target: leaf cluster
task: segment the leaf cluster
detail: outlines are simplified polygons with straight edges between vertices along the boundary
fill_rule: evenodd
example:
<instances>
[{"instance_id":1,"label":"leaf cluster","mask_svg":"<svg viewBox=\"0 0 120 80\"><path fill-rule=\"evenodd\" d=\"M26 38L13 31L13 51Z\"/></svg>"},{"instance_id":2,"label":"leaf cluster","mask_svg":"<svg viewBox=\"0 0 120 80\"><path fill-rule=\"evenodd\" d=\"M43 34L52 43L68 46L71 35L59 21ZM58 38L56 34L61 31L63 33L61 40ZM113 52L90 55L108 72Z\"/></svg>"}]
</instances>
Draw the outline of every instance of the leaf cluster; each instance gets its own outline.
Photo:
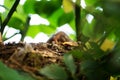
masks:
<instances>
[{"instance_id":1,"label":"leaf cluster","mask_svg":"<svg viewBox=\"0 0 120 80\"><path fill-rule=\"evenodd\" d=\"M113 79L119 78L120 72L120 56L119 52L120 46L120 42L119 40L120 36L119 31L120 33L120 17L119 19L120 13L119 9L120 7L120 1L118 0L84 0L86 5L83 7L78 4L81 0L76 0L76 2L75 3L70 0L67 1L63 0L26 0L25 4L21 5L19 4L16 11L11 18L8 24L8 26L15 28L20 30L20 34L23 35L28 35L32 37L36 37L35 36L39 31L43 31L47 34L53 33L56 29L58 27L67 23L75 30L76 30L78 26L76 25L75 27L75 21L74 19L77 15L74 14L75 8L77 5L80 12L80 17L77 17L80 23L80 28L78 28L81 33L81 35L75 35L80 37L80 46L74 50L69 53L64 55L63 57L63 61L65 65L64 67L60 66L57 64L53 64L44 68L40 70L40 73L46 76L51 79L58 80L69 80L67 79L77 80L81 79L82 80L110 80L112 76L117 78ZM42 17L48 20L50 24L48 25L43 24L35 25L31 25L29 24L30 14L37 14ZM5 0L5 6L6 10L3 15L2 13L0 16L0 22L2 22L5 18L9 12L9 8L11 7L14 1L15 0ZM34 30L34 33L31 32ZM3 66L2 63L1 66ZM15 75L17 75L16 72ZM4 77L3 80L5 80Z\"/></svg>"},{"instance_id":2,"label":"leaf cluster","mask_svg":"<svg viewBox=\"0 0 120 80\"><path fill-rule=\"evenodd\" d=\"M49 0L51 1L43 0L38 1L36 0L26 0L26 2L22 5L23 4L18 4L16 11L13 13L11 19L10 17L10 21L7 24L8 26L16 29L20 31L16 34L21 34L22 36L21 40L23 40L25 36L31 36L33 39L39 32L43 32L49 35L54 32L56 31L57 27L59 27L63 25L68 23L69 24L75 24L73 23L72 23L74 19L74 16L73 11L71 11L67 13L63 10L62 5L62 0ZM47 20L48 20L49 24L48 25L46 24L40 24L30 25L31 15L34 15L32 14L36 14L41 17ZM9 13L9 12L15 1L13 0L8 0L10 1L4 0L4 5L7 9L2 13L1 14L0 16L2 20L1 22L3 22ZM7 40L8 38L7 39L6 35L3 35L3 40ZM30 32L34 31L34 34ZM30 18L29 22L28 19L28 18ZM71 27L74 29L74 26ZM66 4L65 2L64 4ZM26 25L27 24L29 25Z\"/></svg>"},{"instance_id":3,"label":"leaf cluster","mask_svg":"<svg viewBox=\"0 0 120 80\"><path fill-rule=\"evenodd\" d=\"M80 27L82 34L80 37L81 40L80 45L78 48L64 55L64 59L63 60L65 64L66 67L64 67L67 75L67 79L65 75L64 79L68 80L68 79L75 80L115 80L119 79L120 71L120 63L119 56L120 58L119 51L119 40L120 36L119 34L120 22L119 24L120 19L118 18L119 14L118 8L120 8L119 4L120 2L116 0L115 1L111 0L105 0L107 1L101 0L96 0L92 1L88 0L85 0L86 4L86 7L84 8L81 7L81 23L80 21L81 27ZM88 18L92 16L93 17L91 21L92 22L88 22L91 20ZM45 75L49 78L50 78L46 73L42 73ZM51 74L52 79L56 79ZM42 69L43 71L46 70L46 67ZM47 65L47 69L50 69L49 65L48 67ZM70 57L71 53L73 57L73 58ZM58 78L57 80L62 80ZM61 75L63 74L58 74Z\"/></svg>"}]
</instances>

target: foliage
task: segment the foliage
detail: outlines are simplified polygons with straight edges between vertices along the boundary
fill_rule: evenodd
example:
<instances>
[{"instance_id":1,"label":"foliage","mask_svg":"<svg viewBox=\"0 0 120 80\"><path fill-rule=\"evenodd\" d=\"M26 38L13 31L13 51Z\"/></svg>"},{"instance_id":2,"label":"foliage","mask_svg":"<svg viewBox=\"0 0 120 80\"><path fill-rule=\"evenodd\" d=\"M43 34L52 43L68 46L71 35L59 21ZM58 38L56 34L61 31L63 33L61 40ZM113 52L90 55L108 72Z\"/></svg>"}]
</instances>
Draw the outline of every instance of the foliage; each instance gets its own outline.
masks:
<instances>
[{"instance_id":1,"label":"foliage","mask_svg":"<svg viewBox=\"0 0 120 80\"><path fill-rule=\"evenodd\" d=\"M30 76L29 75L24 73L25 74L18 73L18 72L14 70L9 68L1 62L0 63L0 80L36 80L34 79Z\"/></svg>"},{"instance_id":2,"label":"foliage","mask_svg":"<svg viewBox=\"0 0 120 80\"><path fill-rule=\"evenodd\" d=\"M119 50L120 46L120 42L119 40L120 36L119 31L120 33L120 17L119 19L120 13L119 9L120 7L120 1L118 0L84 0L86 4L86 6L84 7L80 7L79 2L83 0L76 0L76 2L72 2L72 0L67 0L69 1L63 0L27 0L24 5L19 4L16 11L14 13L10 19L9 23L7 25L16 29L19 29L21 34L23 38L23 40L26 35L33 37L40 31L45 33L48 34L55 32L56 28L67 23L71 26L72 29L76 31L80 31L80 33L75 36L79 36L81 43L80 41L80 46L63 57L64 59L65 67L64 68L57 65L51 65L44 68L40 70L40 73L44 74L46 76L51 79L65 80L70 79L77 80L79 79L84 80L108 80L112 80L114 79L110 77L113 76L117 80L118 77L119 79L120 71L120 58L119 60L120 55ZM48 20L50 24L48 25L40 25L42 24L36 25L27 25L25 24L29 24L28 18L31 14L37 14L42 17ZM0 20L0 23L4 22L8 13L9 13L10 9L14 3L15 0L4 0L5 4L4 3L5 12L0 14L0 18L2 21ZM80 12L80 14L74 14L75 10ZM56 71L51 69L55 68L57 70ZM30 31L33 31L34 29L34 34ZM89 18L92 16L94 18ZM76 25L74 24L78 21ZM76 30L76 29L80 29L81 30ZM5 38L7 37L3 37L3 39ZM25 31L23 30L28 29ZM15 75L17 75L16 72ZM78 8L75 7L77 6ZM81 17L76 17L79 16Z\"/></svg>"},{"instance_id":3,"label":"foliage","mask_svg":"<svg viewBox=\"0 0 120 80\"><path fill-rule=\"evenodd\" d=\"M67 80L67 75L63 68L58 66L59 65L54 64L56 65L51 64L53 65L48 66L41 70L40 69L40 73L45 75L51 79L58 80Z\"/></svg>"},{"instance_id":4,"label":"foliage","mask_svg":"<svg viewBox=\"0 0 120 80\"><path fill-rule=\"evenodd\" d=\"M69 72L65 72L65 69L64 69L56 64L54 66L53 64L46 67L40 70L40 73L46 76L51 79L58 80L67 80L73 78L71 79L75 79L75 75L77 68L76 70L76 65L74 63L73 58L71 54L65 54L64 59L64 61L66 65Z\"/></svg>"}]
</instances>

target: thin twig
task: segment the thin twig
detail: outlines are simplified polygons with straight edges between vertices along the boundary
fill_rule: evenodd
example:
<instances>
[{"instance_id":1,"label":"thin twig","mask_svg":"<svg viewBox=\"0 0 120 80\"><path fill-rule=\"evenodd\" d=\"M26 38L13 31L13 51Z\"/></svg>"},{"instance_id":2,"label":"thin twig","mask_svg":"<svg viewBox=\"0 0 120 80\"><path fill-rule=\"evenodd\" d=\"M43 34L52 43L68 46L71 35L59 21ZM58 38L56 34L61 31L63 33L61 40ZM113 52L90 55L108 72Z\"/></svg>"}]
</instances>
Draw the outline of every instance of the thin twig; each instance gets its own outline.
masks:
<instances>
[{"instance_id":1,"label":"thin twig","mask_svg":"<svg viewBox=\"0 0 120 80\"><path fill-rule=\"evenodd\" d=\"M0 5L0 7L2 7L7 10L9 10L6 6L2 5Z\"/></svg>"},{"instance_id":2,"label":"thin twig","mask_svg":"<svg viewBox=\"0 0 120 80\"><path fill-rule=\"evenodd\" d=\"M1 28L2 21L1 16L0 17L0 30ZM0 42L2 42L2 35L0 31Z\"/></svg>"},{"instance_id":3,"label":"thin twig","mask_svg":"<svg viewBox=\"0 0 120 80\"><path fill-rule=\"evenodd\" d=\"M13 37L18 34L20 33L18 32L16 33L11 36L7 38L3 38L3 41L5 41Z\"/></svg>"},{"instance_id":4,"label":"thin twig","mask_svg":"<svg viewBox=\"0 0 120 80\"><path fill-rule=\"evenodd\" d=\"M1 34L3 34L4 29L7 24L9 21L11 17L14 12L15 10L16 12L16 9L20 1L21 0L16 0L9 12L7 16L1 25Z\"/></svg>"},{"instance_id":5,"label":"thin twig","mask_svg":"<svg viewBox=\"0 0 120 80\"><path fill-rule=\"evenodd\" d=\"M81 2L80 0L76 0L75 9L75 23L76 31L76 35L77 41L78 41L82 40L80 39L81 35L81 15L80 17L81 13L80 1Z\"/></svg>"},{"instance_id":6,"label":"thin twig","mask_svg":"<svg viewBox=\"0 0 120 80\"><path fill-rule=\"evenodd\" d=\"M0 15L0 30L2 25L2 19Z\"/></svg>"}]
</instances>

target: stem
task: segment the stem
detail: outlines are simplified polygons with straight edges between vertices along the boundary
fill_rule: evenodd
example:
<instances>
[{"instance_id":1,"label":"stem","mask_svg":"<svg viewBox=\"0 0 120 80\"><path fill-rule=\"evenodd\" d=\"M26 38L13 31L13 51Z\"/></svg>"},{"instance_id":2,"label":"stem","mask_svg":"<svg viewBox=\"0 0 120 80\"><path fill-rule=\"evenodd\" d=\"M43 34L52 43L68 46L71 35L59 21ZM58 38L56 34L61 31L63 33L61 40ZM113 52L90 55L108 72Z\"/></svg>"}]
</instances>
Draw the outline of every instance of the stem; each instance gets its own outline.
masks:
<instances>
[{"instance_id":1,"label":"stem","mask_svg":"<svg viewBox=\"0 0 120 80\"><path fill-rule=\"evenodd\" d=\"M7 10L9 9L5 6L3 5L0 5L0 7L2 7Z\"/></svg>"},{"instance_id":2,"label":"stem","mask_svg":"<svg viewBox=\"0 0 120 80\"><path fill-rule=\"evenodd\" d=\"M30 19L31 19L29 15L26 20L25 26L23 31L21 31L22 36L21 41L23 41L25 37L29 27Z\"/></svg>"},{"instance_id":3,"label":"stem","mask_svg":"<svg viewBox=\"0 0 120 80\"><path fill-rule=\"evenodd\" d=\"M2 19L1 18L1 14L0 16L0 28L1 30ZM2 35L0 31L0 42L2 42Z\"/></svg>"},{"instance_id":4,"label":"stem","mask_svg":"<svg viewBox=\"0 0 120 80\"><path fill-rule=\"evenodd\" d=\"M76 35L77 41L81 41L80 37L81 39L81 33L82 35L81 30L81 15L80 17L81 13L80 1L81 2L80 0L76 0L75 9L75 23L76 31Z\"/></svg>"},{"instance_id":5,"label":"stem","mask_svg":"<svg viewBox=\"0 0 120 80\"><path fill-rule=\"evenodd\" d=\"M3 38L3 41L5 41L13 37L18 34L20 33L16 33L11 36L7 38Z\"/></svg>"},{"instance_id":6,"label":"stem","mask_svg":"<svg viewBox=\"0 0 120 80\"><path fill-rule=\"evenodd\" d=\"M2 19L0 14L0 30L2 25Z\"/></svg>"},{"instance_id":7,"label":"stem","mask_svg":"<svg viewBox=\"0 0 120 80\"><path fill-rule=\"evenodd\" d=\"M21 0L16 0L9 12L5 20L4 21L1 25L1 29L0 30L1 30L1 34L3 34L4 29L7 24L9 21L12 15L16 9L20 1Z\"/></svg>"}]
</instances>

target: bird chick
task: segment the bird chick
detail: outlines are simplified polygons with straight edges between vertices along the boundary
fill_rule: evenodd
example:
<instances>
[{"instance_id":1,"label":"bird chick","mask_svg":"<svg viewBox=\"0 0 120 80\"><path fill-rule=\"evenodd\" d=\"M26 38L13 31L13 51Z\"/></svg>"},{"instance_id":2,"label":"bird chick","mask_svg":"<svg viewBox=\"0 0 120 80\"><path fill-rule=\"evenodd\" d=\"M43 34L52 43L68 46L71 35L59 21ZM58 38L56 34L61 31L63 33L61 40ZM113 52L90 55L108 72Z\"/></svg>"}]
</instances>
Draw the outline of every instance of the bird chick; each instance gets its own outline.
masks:
<instances>
[{"instance_id":1,"label":"bird chick","mask_svg":"<svg viewBox=\"0 0 120 80\"><path fill-rule=\"evenodd\" d=\"M57 33L52 36L47 42L47 43L51 43L60 44L73 46L71 45L75 46L78 46L77 42L75 42L69 38L67 34L61 31Z\"/></svg>"}]
</instances>

